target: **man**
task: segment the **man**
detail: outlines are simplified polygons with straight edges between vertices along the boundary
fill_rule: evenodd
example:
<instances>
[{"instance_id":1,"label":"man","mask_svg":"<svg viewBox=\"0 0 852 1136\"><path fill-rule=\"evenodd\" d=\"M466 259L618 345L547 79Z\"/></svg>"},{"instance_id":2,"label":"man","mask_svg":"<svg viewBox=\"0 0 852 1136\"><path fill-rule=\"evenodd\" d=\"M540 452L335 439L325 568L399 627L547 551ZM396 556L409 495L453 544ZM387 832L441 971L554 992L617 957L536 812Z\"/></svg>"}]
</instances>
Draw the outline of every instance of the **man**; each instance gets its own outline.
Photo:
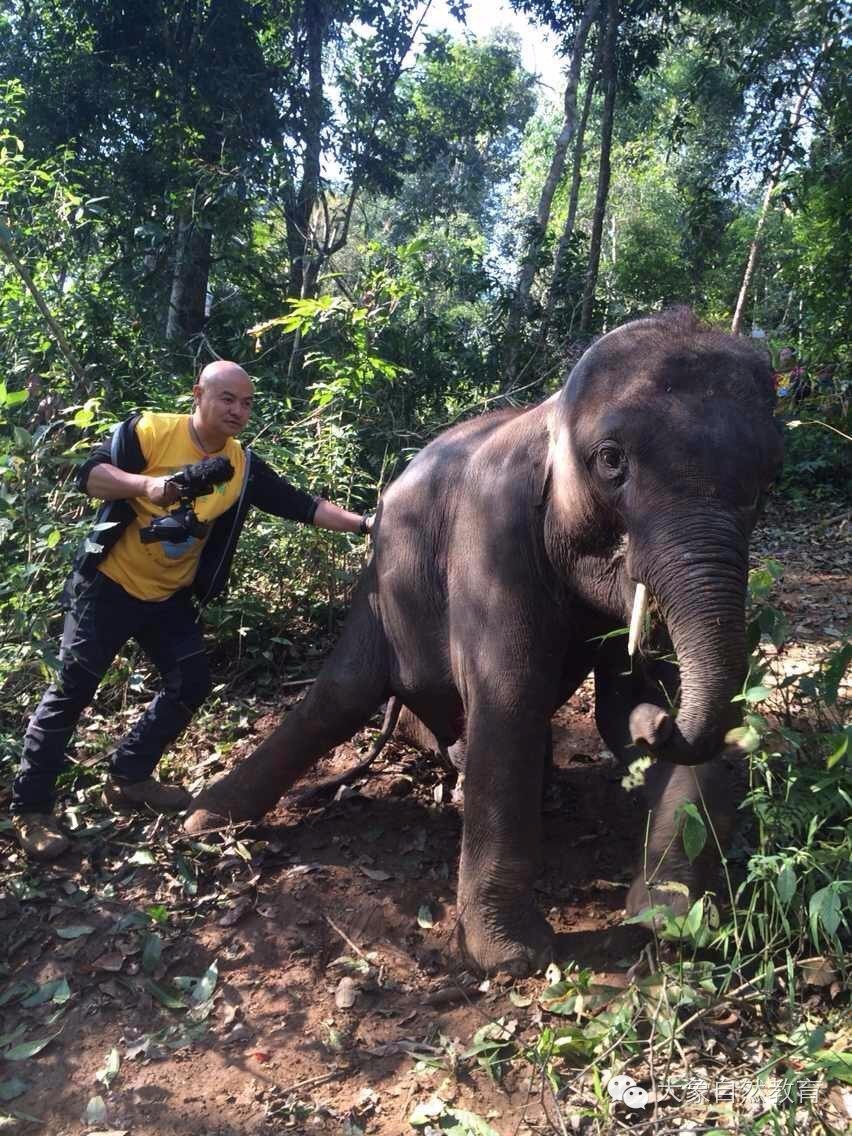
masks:
<instances>
[{"instance_id":1,"label":"man","mask_svg":"<svg viewBox=\"0 0 852 1136\"><path fill-rule=\"evenodd\" d=\"M234 362L216 361L203 369L193 390L192 414L140 413L124 421L76 473L80 489L104 501L93 529L76 560L63 597L67 611L60 653L61 670L56 683L48 688L27 729L20 769L13 785L12 814L20 845L29 857L48 860L61 855L70 844L53 814L56 778L65 765L66 748L77 723L118 651L131 637L137 640L161 672L163 687L137 722L112 753L104 800L117 809L180 810L191 798L184 789L159 782L152 775L161 756L182 731L210 691L209 669L192 592L202 604L223 590L244 518L251 504L277 516L333 530L368 533L371 521L293 487L235 438L249 421L254 390L249 375ZM151 540L150 522L165 515L179 493L168 477L184 467L210 457L229 459L234 475L191 503L204 533L177 540L171 529Z\"/></svg>"}]
</instances>

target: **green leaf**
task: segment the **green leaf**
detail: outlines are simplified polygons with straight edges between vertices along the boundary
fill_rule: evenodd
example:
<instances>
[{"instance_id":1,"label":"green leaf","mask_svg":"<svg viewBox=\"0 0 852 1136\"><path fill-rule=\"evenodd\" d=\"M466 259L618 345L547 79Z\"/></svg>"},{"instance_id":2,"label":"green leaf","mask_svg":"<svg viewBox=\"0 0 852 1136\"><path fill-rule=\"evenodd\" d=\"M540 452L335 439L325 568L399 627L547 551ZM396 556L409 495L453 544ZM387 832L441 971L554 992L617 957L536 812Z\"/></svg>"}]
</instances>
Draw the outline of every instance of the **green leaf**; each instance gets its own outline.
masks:
<instances>
[{"instance_id":1,"label":"green leaf","mask_svg":"<svg viewBox=\"0 0 852 1136\"><path fill-rule=\"evenodd\" d=\"M683 822L682 839L684 850L690 862L694 862L705 846L707 838L707 829L703 818L696 805L690 802L686 802L681 807L681 812L684 818Z\"/></svg>"},{"instance_id":2,"label":"green leaf","mask_svg":"<svg viewBox=\"0 0 852 1136\"><path fill-rule=\"evenodd\" d=\"M107 1112L105 1103L103 1099L100 1095L95 1095L88 1101L85 1112L85 1123L90 1126L102 1124L106 1119Z\"/></svg>"},{"instance_id":3,"label":"green leaf","mask_svg":"<svg viewBox=\"0 0 852 1136\"><path fill-rule=\"evenodd\" d=\"M218 979L218 971L217 962L214 960L197 982L191 996L191 1001L196 1005L206 1002L212 995L216 987Z\"/></svg>"},{"instance_id":4,"label":"green leaf","mask_svg":"<svg viewBox=\"0 0 852 1136\"><path fill-rule=\"evenodd\" d=\"M5 1102L11 1101L24 1094L30 1087L28 1083L17 1077L14 1077L7 1080L0 1082L0 1101Z\"/></svg>"},{"instance_id":5,"label":"green leaf","mask_svg":"<svg viewBox=\"0 0 852 1136\"><path fill-rule=\"evenodd\" d=\"M792 865L788 863L783 866L778 875L776 883L776 889L779 899L784 906L788 905L795 893L797 885L797 875Z\"/></svg>"},{"instance_id":6,"label":"green leaf","mask_svg":"<svg viewBox=\"0 0 852 1136\"><path fill-rule=\"evenodd\" d=\"M541 994L539 999L541 1006L550 1013L561 1015L569 1015L573 1013L576 1005L578 991L575 983L570 981L561 981L547 987Z\"/></svg>"},{"instance_id":7,"label":"green leaf","mask_svg":"<svg viewBox=\"0 0 852 1136\"><path fill-rule=\"evenodd\" d=\"M428 929L434 927L434 922L431 910L428 904L424 904L419 907L417 918L418 926L424 929Z\"/></svg>"},{"instance_id":8,"label":"green leaf","mask_svg":"<svg viewBox=\"0 0 852 1136\"><path fill-rule=\"evenodd\" d=\"M70 926L59 928L53 928L58 937L67 940L71 940L91 934L95 931L94 927L87 925L70 925Z\"/></svg>"},{"instance_id":9,"label":"green leaf","mask_svg":"<svg viewBox=\"0 0 852 1136\"><path fill-rule=\"evenodd\" d=\"M150 978L145 981L146 987L161 1004L169 1009L182 1010L186 1008L186 1004L183 1000L166 988L159 985Z\"/></svg>"},{"instance_id":10,"label":"green leaf","mask_svg":"<svg viewBox=\"0 0 852 1136\"><path fill-rule=\"evenodd\" d=\"M175 865L182 880L184 891L189 895L195 895L197 892L197 880L185 858L181 855L177 855L175 859Z\"/></svg>"},{"instance_id":11,"label":"green leaf","mask_svg":"<svg viewBox=\"0 0 852 1136\"><path fill-rule=\"evenodd\" d=\"M0 994L0 1007L14 1000L29 995L37 988L34 983L27 981L15 981Z\"/></svg>"},{"instance_id":12,"label":"green leaf","mask_svg":"<svg viewBox=\"0 0 852 1136\"><path fill-rule=\"evenodd\" d=\"M96 1072L95 1079L103 1084L108 1088L120 1070L120 1055L117 1048L112 1047L106 1059L104 1066Z\"/></svg>"},{"instance_id":13,"label":"green leaf","mask_svg":"<svg viewBox=\"0 0 852 1136\"><path fill-rule=\"evenodd\" d=\"M818 925L820 924L831 937L835 934L840 924L841 918L841 908L840 899L836 889L832 884L814 893L809 904L809 917L812 934L814 941L819 940Z\"/></svg>"},{"instance_id":14,"label":"green leaf","mask_svg":"<svg viewBox=\"0 0 852 1136\"><path fill-rule=\"evenodd\" d=\"M704 903L703 899L698 899L692 906L683 923L683 933L693 939L697 936L702 926L704 910Z\"/></svg>"},{"instance_id":15,"label":"green leaf","mask_svg":"<svg viewBox=\"0 0 852 1136\"><path fill-rule=\"evenodd\" d=\"M143 943L141 962L143 973L147 975L153 974L160 962L162 951L162 941L159 935L153 932L149 932L144 936Z\"/></svg>"},{"instance_id":16,"label":"green leaf","mask_svg":"<svg viewBox=\"0 0 852 1136\"><path fill-rule=\"evenodd\" d=\"M830 705L836 705L840 683L852 662L852 643L845 643L841 648L830 655L828 664L825 668L821 683L825 700Z\"/></svg>"},{"instance_id":17,"label":"green leaf","mask_svg":"<svg viewBox=\"0 0 852 1136\"><path fill-rule=\"evenodd\" d=\"M54 528L48 535L45 541L46 548L54 548L59 542L61 538L61 534L59 529Z\"/></svg>"},{"instance_id":18,"label":"green leaf","mask_svg":"<svg viewBox=\"0 0 852 1136\"><path fill-rule=\"evenodd\" d=\"M825 1070L828 1080L852 1085L852 1052L828 1050L819 1050L813 1057L821 1068Z\"/></svg>"},{"instance_id":19,"label":"green leaf","mask_svg":"<svg viewBox=\"0 0 852 1136\"><path fill-rule=\"evenodd\" d=\"M771 692L768 688L762 685L756 685L746 690L744 694L744 700L750 704L756 704L764 700L770 696Z\"/></svg>"},{"instance_id":20,"label":"green leaf","mask_svg":"<svg viewBox=\"0 0 852 1136\"><path fill-rule=\"evenodd\" d=\"M169 913L166 907L162 905L154 905L146 908L146 913L152 921L161 925L167 923L169 917Z\"/></svg>"},{"instance_id":21,"label":"green leaf","mask_svg":"<svg viewBox=\"0 0 852 1136\"><path fill-rule=\"evenodd\" d=\"M45 1038L19 1044L3 1052L2 1057L8 1061L15 1061L26 1060L42 1051L48 1045L62 1032L57 1030L57 1032Z\"/></svg>"},{"instance_id":22,"label":"green leaf","mask_svg":"<svg viewBox=\"0 0 852 1136\"><path fill-rule=\"evenodd\" d=\"M833 769L849 751L850 736L852 736L852 727L847 727L843 734L839 735L833 735L831 739L832 744L839 741L832 753L827 757L826 764L827 769Z\"/></svg>"},{"instance_id":23,"label":"green leaf","mask_svg":"<svg viewBox=\"0 0 852 1136\"><path fill-rule=\"evenodd\" d=\"M128 860L129 864L152 865L156 863L156 859L152 852L146 849L137 849Z\"/></svg>"},{"instance_id":24,"label":"green leaf","mask_svg":"<svg viewBox=\"0 0 852 1136\"><path fill-rule=\"evenodd\" d=\"M67 980L63 977L49 982L41 986L20 1004L24 1008L32 1008L43 1004L49 1001L62 1005L70 999L71 993Z\"/></svg>"}]
</instances>

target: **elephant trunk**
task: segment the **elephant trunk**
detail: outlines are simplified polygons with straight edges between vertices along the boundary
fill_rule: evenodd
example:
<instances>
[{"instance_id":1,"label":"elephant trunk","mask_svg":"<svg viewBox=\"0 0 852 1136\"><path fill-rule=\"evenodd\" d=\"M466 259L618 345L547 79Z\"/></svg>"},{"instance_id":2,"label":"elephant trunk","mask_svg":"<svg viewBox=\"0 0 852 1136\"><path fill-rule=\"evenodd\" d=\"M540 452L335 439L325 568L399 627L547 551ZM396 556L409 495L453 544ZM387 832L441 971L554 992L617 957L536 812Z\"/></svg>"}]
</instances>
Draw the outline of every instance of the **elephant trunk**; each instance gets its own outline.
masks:
<instances>
[{"instance_id":1,"label":"elephant trunk","mask_svg":"<svg viewBox=\"0 0 852 1136\"><path fill-rule=\"evenodd\" d=\"M676 764L698 765L716 756L724 746L725 735L740 718L731 700L740 691L747 664L745 609L748 538L733 515L707 501L700 516L678 518L677 523L666 525L665 536L656 535L631 566L634 577L645 583L656 600L672 640L681 670L681 703L676 719L652 703L639 704L630 715L630 730L633 741L650 749L656 756Z\"/></svg>"}]
</instances>

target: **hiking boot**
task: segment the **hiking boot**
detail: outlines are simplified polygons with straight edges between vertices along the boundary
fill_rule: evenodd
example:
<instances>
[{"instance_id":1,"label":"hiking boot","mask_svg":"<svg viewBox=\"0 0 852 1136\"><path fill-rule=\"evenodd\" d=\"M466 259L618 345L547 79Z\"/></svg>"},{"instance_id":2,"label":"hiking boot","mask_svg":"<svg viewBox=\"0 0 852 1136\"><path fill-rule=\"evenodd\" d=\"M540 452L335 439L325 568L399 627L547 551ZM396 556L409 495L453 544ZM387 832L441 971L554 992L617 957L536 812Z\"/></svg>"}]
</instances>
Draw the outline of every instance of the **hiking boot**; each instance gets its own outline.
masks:
<instances>
[{"instance_id":1,"label":"hiking boot","mask_svg":"<svg viewBox=\"0 0 852 1136\"><path fill-rule=\"evenodd\" d=\"M143 810L149 808L156 812L166 812L186 810L192 796L181 787L164 784L152 777L140 782L126 782L110 777L106 782L103 794L104 803L108 806L123 811Z\"/></svg>"},{"instance_id":2,"label":"hiking boot","mask_svg":"<svg viewBox=\"0 0 852 1136\"><path fill-rule=\"evenodd\" d=\"M28 857L35 860L49 861L58 858L68 849L70 842L68 838L60 829L56 817L50 813L24 813L12 815L12 822L21 848Z\"/></svg>"}]
</instances>

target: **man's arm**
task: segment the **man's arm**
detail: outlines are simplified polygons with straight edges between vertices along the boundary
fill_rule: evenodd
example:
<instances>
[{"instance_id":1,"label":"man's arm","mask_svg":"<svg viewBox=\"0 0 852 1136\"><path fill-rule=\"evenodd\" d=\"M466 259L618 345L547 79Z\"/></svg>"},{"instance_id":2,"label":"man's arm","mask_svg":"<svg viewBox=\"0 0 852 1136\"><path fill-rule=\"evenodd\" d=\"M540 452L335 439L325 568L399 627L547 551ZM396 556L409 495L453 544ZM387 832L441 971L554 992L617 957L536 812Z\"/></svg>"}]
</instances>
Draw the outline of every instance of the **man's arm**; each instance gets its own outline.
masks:
<instances>
[{"instance_id":1,"label":"man's arm","mask_svg":"<svg viewBox=\"0 0 852 1136\"><path fill-rule=\"evenodd\" d=\"M105 500L121 500L135 498L146 498L161 508L178 500L178 489L164 477L155 478L139 474L130 473L108 463L102 462L93 466L89 472L84 491L90 496Z\"/></svg>"},{"instance_id":2,"label":"man's arm","mask_svg":"<svg viewBox=\"0 0 852 1136\"><path fill-rule=\"evenodd\" d=\"M314 525L335 531L368 533L372 518L363 518L358 514L347 511L321 498L315 497L292 485L255 454L251 455L253 474L250 496L251 503L264 511L283 518Z\"/></svg>"},{"instance_id":3,"label":"man's arm","mask_svg":"<svg viewBox=\"0 0 852 1136\"><path fill-rule=\"evenodd\" d=\"M366 533L370 531L373 517L363 517L359 514L353 513L343 509L320 497L313 518L313 525L334 531Z\"/></svg>"}]
</instances>

